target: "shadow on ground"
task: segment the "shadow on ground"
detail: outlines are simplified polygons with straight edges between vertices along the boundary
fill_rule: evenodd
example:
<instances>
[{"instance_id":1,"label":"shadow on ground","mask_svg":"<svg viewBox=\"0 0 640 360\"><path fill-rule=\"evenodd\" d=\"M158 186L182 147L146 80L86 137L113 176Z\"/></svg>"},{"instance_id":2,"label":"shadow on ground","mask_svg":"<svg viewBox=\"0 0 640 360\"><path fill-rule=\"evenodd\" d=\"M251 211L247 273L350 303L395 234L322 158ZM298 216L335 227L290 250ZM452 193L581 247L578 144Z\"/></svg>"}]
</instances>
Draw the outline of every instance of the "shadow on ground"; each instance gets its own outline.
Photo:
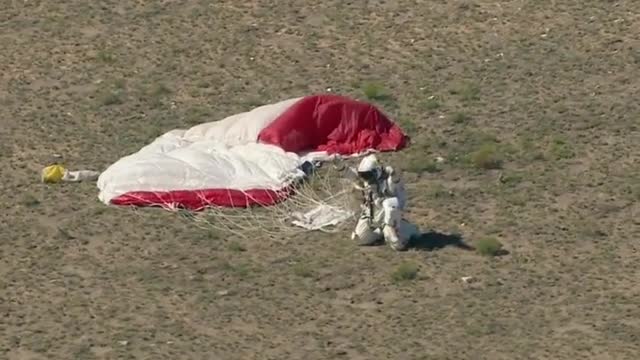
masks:
<instances>
[{"instance_id":1,"label":"shadow on ground","mask_svg":"<svg viewBox=\"0 0 640 360\"><path fill-rule=\"evenodd\" d=\"M441 249L447 247L454 247L469 251L474 250L474 247L464 242L461 236L456 234L447 234L436 232L427 232L420 235L420 236L412 239L409 246L412 249L430 251Z\"/></svg>"}]
</instances>

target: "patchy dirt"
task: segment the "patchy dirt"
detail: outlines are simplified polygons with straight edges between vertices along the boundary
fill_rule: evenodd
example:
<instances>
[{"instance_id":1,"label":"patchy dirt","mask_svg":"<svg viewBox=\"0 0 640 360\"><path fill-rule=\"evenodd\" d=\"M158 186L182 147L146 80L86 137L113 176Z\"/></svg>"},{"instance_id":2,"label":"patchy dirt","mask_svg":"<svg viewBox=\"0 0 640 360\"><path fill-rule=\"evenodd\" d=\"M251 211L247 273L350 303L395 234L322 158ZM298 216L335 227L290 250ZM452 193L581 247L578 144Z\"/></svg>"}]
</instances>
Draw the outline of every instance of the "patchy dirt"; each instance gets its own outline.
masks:
<instances>
[{"instance_id":1,"label":"patchy dirt","mask_svg":"<svg viewBox=\"0 0 640 360\"><path fill-rule=\"evenodd\" d=\"M640 350L638 237L640 233L640 80L640 12L635 1L503 1L473 0L439 1L402 0L388 1L187 1L175 2L5 1L0 12L0 204L0 357L10 359L113 359L117 358L228 359L348 358L353 359L548 359L636 359ZM385 247L357 248L346 236L314 236L278 242L263 239L241 240L197 228L173 214L157 210L133 212L99 204L95 184L49 185L39 184L39 171L58 153L71 168L102 169L168 130L221 118L260 104L327 90L361 98L381 91L389 95L375 101L414 137L407 151L383 156L404 168L411 188L411 218L431 234L434 244L398 254ZM488 259L454 244L454 233L469 245L488 236L501 240L508 255ZM408 262L418 266L417 277L396 282L391 274Z\"/></svg>"}]
</instances>

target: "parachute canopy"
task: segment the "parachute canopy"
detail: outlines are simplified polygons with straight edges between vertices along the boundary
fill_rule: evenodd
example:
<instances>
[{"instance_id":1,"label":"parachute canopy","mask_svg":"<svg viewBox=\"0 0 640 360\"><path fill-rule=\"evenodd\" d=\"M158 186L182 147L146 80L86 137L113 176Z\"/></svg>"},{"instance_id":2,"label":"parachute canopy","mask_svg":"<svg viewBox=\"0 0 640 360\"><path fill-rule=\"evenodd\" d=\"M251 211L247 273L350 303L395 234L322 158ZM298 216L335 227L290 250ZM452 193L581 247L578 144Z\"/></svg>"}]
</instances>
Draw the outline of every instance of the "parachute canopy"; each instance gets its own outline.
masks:
<instances>
[{"instance_id":1,"label":"parachute canopy","mask_svg":"<svg viewBox=\"0 0 640 360\"><path fill-rule=\"evenodd\" d=\"M268 206L283 200L292 193L292 184L305 175L301 168L306 161L325 160L335 155L354 156L373 151L396 151L406 146L409 137L374 105L337 95L324 94L291 99L255 108L250 111L233 115L222 120L200 124L188 129L176 129L163 134L137 152L119 159L101 174L97 183L100 190L99 199L106 204L142 206L155 206L200 210L209 206L227 207Z\"/></svg>"}]
</instances>

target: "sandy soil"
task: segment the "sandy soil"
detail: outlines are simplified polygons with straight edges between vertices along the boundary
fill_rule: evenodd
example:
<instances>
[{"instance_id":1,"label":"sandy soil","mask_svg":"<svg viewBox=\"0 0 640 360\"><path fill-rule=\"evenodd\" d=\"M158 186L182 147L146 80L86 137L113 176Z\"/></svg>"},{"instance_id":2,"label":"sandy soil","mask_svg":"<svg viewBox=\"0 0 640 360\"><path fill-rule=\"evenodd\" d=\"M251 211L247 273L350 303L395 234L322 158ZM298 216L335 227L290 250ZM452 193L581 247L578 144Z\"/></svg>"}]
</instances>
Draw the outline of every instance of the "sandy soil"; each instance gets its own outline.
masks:
<instances>
[{"instance_id":1,"label":"sandy soil","mask_svg":"<svg viewBox=\"0 0 640 360\"><path fill-rule=\"evenodd\" d=\"M515 359L637 359L640 354L639 262L640 201L640 10L634 1L355 0L171 1L4 1L0 5L0 224L0 358L11 359ZM327 90L360 98L386 92L374 101L401 124L415 140L408 150L383 156L405 170L411 191L411 219L433 234L422 247L398 254L386 247L358 248L346 236L319 235L275 241L257 238L248 241L197 228L174 214L158 210L130 211L101 205L94 183L47 185L38 182L40 169L59 153L70 168L100 170L168 130L217 119L265 103ZM501 240L509 254L492 259L453 245L456 233L470 246L489 236ZM415 280L396 282L391 274L406 262L420 267ZM459 278L472 275L476 281L466 285Z\"/></svg>"}]
</instances>

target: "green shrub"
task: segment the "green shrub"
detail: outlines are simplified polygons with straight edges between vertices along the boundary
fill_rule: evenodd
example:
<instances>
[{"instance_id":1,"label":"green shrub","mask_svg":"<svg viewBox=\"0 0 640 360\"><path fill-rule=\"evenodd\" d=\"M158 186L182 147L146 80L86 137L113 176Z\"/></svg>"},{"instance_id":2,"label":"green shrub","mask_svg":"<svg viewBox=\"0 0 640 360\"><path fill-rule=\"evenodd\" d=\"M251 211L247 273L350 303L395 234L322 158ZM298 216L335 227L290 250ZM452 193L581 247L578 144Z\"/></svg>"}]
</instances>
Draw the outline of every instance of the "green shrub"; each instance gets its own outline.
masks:
<instances>
[{"instance_id":1,"label":"green shrub","mask_svg":"<svg viewBox=\"0 0 640 360\"><path fill-rule=\"evenodd\" d=\"M416 264L405 262L400 265L392 272L391 277L394 282L399 282L411 280L415 279L419 270L418 266Z\"/></svg>"},{"instance_id":2,"label":"green shrub","mask_svg":"<svg viewBox=\"0 0 640 360\"><path fill-rule=\"evenodd\" d=\"M485 169L501 169L503 161L499 154L497 146L494 144L485 144L473 153L471 155L470 159L472 163L476 168Z\"/></svg>"},{"instance_id":3,"label":"green shrub","mask_svg":"<svg viewBox=\"0 0 640 360\"><path fill-rule=\"evenodd\" d=\"M370 100L384 100L388 98L388 95L382 85L375 83L367 83L362 86L362 91L366 98Z\"/></svg>"},{"instance_id":4,"label":"green shrub","mask_svg":"<svg viewBox=\"0 0 640 360\"><path fill-rule=\"evenodd\" d=\"M230 251L237 252L242 252L246 251L246 248L241 244L237 242L231 242L230 244L229 242L228 248Z\"/></svg>"},{"instance_id":5,"label":"green shrub","mask_svg":"<svg viewBox=\"0 0 640 360\"><path fill-rule=\"evenodd\" d=\"M304 263L298 263L293 266L293 271L295 275L306 278L312 277L314 274L313 270L306 264Z\"/></svg>"},{"instance_id":6,"label":"green shrub","mask_svg":"<svg viewBox=\"0 0 640 360\"><path fill-rule=\"evenodd\" d=\"M413 157L408 160L406 166L406 170L414 173L419 174L424 172L433 173L437 173L442 171L442 169L436 161L430 160L423 158Z\"/></svg>"},{"instance_id":7,"label":"green shrub","mask_svg":"<svg viewBox=\"0 0 640 360\"><path fill-rule=\"evenodd\" d=\"M434 98L430 98L425 101L423 105L426 110L432 111L437 109L440 108L440 103Z\"/></svg>"},{"instance_id":8,"label":"green shrub","mask_svg":"<svg viewBox=\"0 0 640 360\"><path fill-rule=\"evenodd\" d=\"M497 239L493 238L483 238L485 239L478 240L475 245L476 250L482 255L487 256L494 256L498 255L501 251L503 247L501 243Z\"/></svg>"},{"instance_id":9,"label":"green shrub","mask_svg":"<svg viewBox=\"0 0 640 360\"><path fill-rule=\"evenodd\" d=\"M451 121L456 124L463 124L467 123L471 119L470 116L463 112L456 112L458 113L454 113L451 117Z\"/></svg>"},{"instance_id":10,"label":"green shrub","mask_svg":"<svg viewBox=\"0 0 640 360\"><path fill-rule=\"evenodd\" d=\"M575 153L572 148L570 144L564 139L558 137L553 140L550 146L550 150L549 150L552 155L556 160L569 159L575 157Z\"/></svg>"}]
</instances>

